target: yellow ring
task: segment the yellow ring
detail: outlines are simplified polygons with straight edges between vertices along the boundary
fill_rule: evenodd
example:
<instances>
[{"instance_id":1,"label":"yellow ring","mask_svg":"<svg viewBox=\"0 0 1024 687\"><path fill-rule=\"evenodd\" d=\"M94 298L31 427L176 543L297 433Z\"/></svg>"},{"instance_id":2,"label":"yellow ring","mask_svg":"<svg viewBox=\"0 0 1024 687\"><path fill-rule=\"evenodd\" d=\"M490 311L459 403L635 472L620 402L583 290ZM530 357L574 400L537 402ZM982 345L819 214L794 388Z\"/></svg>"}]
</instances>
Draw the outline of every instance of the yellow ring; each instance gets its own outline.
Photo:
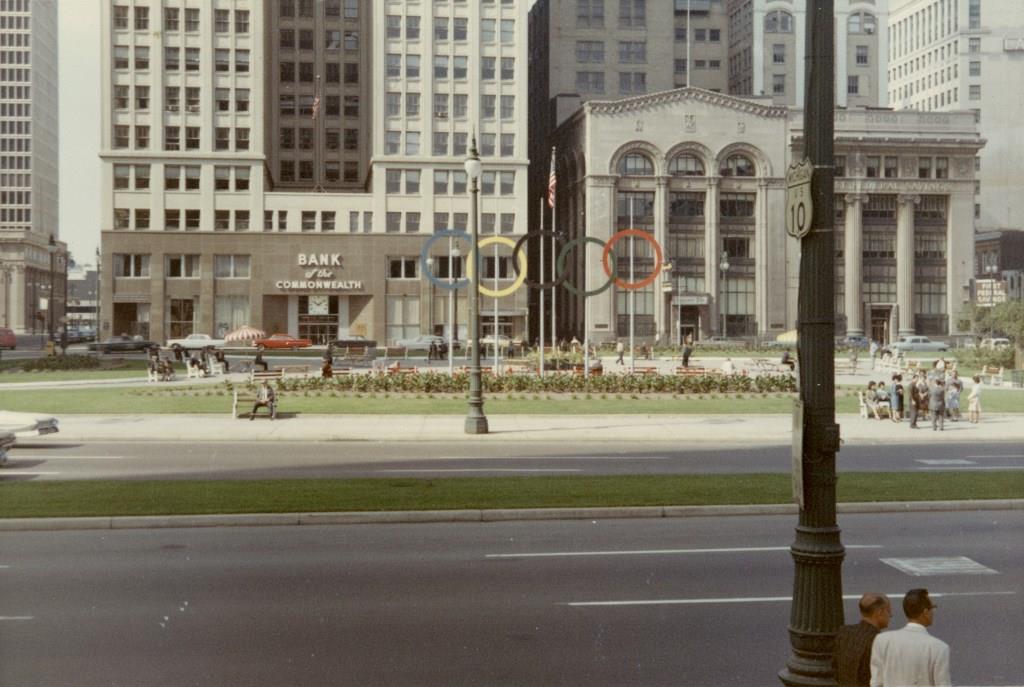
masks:
<instances>
[{"instance_id":1,"label":"yellow ring","mask_svg":"<svg viewBox=\"0 0 1024 687\"><path fill-rule=\"evenodd\" d=\"M503 289L495 290L489 289L481 284L478 289L480 293L488 297L498 298L510 295L521 287L527 276L527 257L522 246L518 253L520 268L518 277L511 285ZM478 242L477 249L482 249L492 244L498 243L514 249L517 244L510 237L495 235L486 237ZM467 278L472 279L476 261L475 249L471 254L467 266Z\"/></svg>"}]
</instances>

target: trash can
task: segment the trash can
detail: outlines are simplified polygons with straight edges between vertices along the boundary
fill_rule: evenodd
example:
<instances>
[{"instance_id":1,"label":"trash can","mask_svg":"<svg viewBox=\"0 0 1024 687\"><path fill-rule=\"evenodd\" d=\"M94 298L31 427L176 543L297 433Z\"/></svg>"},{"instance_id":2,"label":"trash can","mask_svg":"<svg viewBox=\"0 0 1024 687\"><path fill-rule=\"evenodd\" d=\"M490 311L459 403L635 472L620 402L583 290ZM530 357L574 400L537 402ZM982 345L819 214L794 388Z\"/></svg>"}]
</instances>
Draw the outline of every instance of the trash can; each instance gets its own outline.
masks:
<instances>
[{"instance_id":1,"label":"trash can","mask_svg":"<svg viewBox=\"0 0 1024 687\"><path fill-rule=\"evenodd\" d=\"M1024 369L1019 370L1011 370L1011 385L1016 388L1020 388L1024 387Z\"/></svg>"}]
</instances>

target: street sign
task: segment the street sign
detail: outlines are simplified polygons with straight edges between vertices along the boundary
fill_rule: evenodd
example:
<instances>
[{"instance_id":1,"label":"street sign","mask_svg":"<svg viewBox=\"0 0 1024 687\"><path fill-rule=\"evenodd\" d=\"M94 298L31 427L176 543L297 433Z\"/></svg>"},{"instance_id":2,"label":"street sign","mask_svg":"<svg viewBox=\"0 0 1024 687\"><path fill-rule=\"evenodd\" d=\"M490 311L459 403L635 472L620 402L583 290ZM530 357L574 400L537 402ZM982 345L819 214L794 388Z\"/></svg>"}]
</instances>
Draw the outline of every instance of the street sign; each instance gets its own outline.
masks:
<instances>
[{"instance_id":1,"label":"street sign","mask_svg":"<svg viewBox=\"0 0 1024 687\"><path fill-rule=\"evenodd\" d=\"M811 183L813 175L813 166L809 159L805 158L799 162L790 163L786 177L786 227L787 233L795 238L801 239L809 232L813 216L813 205L811 193Z\"/></svg>"}]
</instances>

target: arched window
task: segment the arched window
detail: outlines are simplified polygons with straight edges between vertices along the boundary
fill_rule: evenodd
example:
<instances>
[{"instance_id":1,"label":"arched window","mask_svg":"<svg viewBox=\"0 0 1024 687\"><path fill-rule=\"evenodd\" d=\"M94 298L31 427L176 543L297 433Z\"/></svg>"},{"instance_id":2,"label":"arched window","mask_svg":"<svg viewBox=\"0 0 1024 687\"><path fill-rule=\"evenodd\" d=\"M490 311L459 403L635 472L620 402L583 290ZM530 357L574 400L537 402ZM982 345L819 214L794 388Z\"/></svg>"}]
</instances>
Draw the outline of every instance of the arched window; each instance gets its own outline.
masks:
<instances>
[{"instance_id":1,"label":"arched window","mask_svg":"<svg viewBox=\"0 0 1024 687\"><path fill-rule=\"evenodd\" d=\"M755 174L755 168L753 163L749 158L744 155L737 154L730 156L720 168L720 175L724 177L728 176L737 177L753 177Z\"/></svg>"},{"instance_id":2,"label":"arched window","mask_svg":"<svg viewBox=\"0 0 1024 687\"><path fill-rule=\"evenodd\" d=\"M625 176L650 176L654 174L654 167L652 161L647 156L640 153L629 153L621 159L618 165L618 174Z\"/></svg>"},{"instance_id":3,"label":"arched window","mask_svg":"<svg viewBox=\"0 0 1024 687\"><path fill-rule=\"evenodd\" d=\"M871 35L875 33L877 26L875 16L870 12L855 12L851 14L848 20L848 34L864 34Z\"/></svg>"},{"instance_id":4,"label":"arched window","mask_svg":"<svg viewBox=\"0 0 1024 687\"><path fill-rule=\"evenodd\" d=\"M669 166L669 173L674 176L704 176L705 172L704 167L700 159L693 155L689 154L680 154L672 159Z\"/></svg>"},{"instance_id":5,"label":"arched window","mask_svg":"<svg viewBox=\"0 0 1024 687\"><path fill-rule=\"evenodd\" d=\"M764 27L765 33L793 33L793 18L791 14L783 10L776 10L766 14Z\"/></svg>"}]
</instances>

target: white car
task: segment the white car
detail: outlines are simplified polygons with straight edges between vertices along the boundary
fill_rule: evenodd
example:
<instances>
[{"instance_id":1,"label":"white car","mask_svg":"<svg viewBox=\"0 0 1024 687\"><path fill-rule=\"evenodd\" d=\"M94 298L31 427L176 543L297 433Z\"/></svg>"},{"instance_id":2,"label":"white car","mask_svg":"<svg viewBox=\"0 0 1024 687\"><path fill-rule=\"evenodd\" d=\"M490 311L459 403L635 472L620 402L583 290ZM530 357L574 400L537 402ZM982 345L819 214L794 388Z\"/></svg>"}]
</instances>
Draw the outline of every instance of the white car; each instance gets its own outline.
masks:
<instances>
[{"instance_id":1,"label":"white car","mask_svg":"<svg viewBox=\"0 0 1024 687\"><path fill-rule=\"evenodd\" d=\"M948 344L940 341L934 341L925 336L903 336L883 350L891 354L896 354L910 352L946 352L948 349Z\"/></svg>"},{"instance_id":2,"label":"white car","mask_svg":"<svg viewBox=\"0 0 1024 687\"><path fill-rule=\"evenodd\" d=\"M221 348L225 346L225 339L215 339L207 334L195 333L183 338L168 340L166 346L171 349L198 350L208 347Z\"/></svg>"},{"instance_id":3,"label":"white car","mask_svg":"<svg viewBox=\"0 0 1024 687\"><path fill-rule=\"evenodd\" d=\"M999 349L1008 348L1012 345L1008 338L1000 337L988 338L982 340L980 344L980 348L991 349Z\"/></svg>"}]
</instances>

